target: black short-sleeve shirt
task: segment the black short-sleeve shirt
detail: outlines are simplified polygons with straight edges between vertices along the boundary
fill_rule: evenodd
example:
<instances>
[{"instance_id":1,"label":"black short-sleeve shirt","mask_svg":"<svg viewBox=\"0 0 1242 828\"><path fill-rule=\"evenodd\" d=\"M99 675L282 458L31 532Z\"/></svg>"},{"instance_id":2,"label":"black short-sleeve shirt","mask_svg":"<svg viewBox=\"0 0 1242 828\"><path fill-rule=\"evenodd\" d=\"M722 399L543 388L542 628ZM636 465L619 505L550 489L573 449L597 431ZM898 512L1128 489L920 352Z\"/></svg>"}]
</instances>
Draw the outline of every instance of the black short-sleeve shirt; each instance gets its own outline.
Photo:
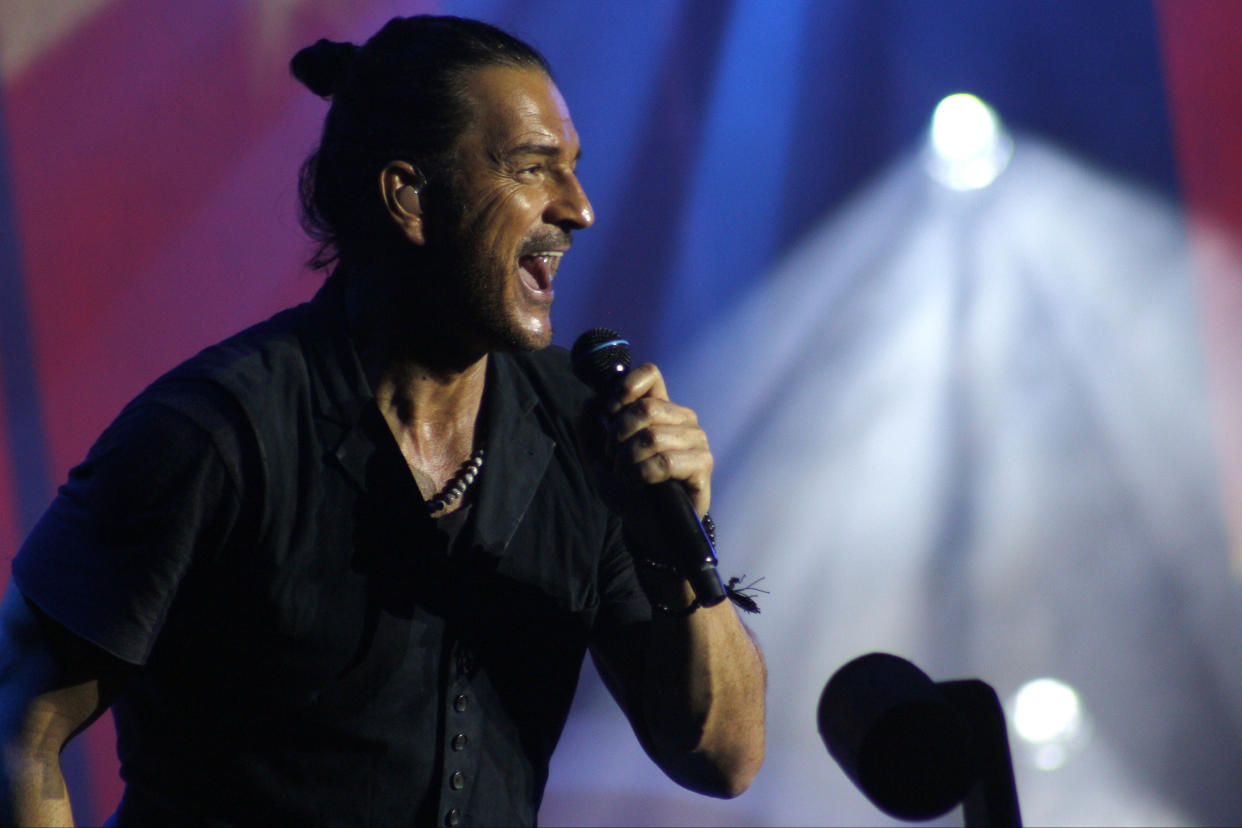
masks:
<instances>
[{"instance_id":1,"label":"black short-sleeve shirt","mask_svg":"<svg viewBox=\"0 0 1242 828\"><path fill-rule=\"evenodd\" d=\"M585 391L569 371L564 350L491 355L484 401L486 460L471 507L447 520L432 520L369 390L344 324L340 286L334 276L316 298L209 349L157 381L124 410L70 477L13 562L13 578L24 595L58 623L136 668L114 707L126 791L116 821L191 824L534 824L550 755L562 730L587 644L600 632L650 618L622 540L620 524L597 497L577 448L576 424Z\"/></svg>"}]
</instances>

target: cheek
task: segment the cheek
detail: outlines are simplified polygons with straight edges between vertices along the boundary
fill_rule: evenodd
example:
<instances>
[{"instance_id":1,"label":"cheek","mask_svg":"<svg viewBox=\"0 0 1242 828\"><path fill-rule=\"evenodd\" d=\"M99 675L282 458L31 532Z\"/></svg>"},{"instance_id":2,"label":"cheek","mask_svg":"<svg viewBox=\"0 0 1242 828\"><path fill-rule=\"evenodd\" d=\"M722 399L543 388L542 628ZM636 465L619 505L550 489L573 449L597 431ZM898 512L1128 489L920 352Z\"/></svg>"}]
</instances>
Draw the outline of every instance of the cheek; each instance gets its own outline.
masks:
<instances>
[{"instance_id":1,"label":"cheek","mask_svg":"<svg viewBox=\"0 0 1242 828\"><path fill-rule=\"evenodd\" d=\"M480 236L500 245L508 244L513 245L518 241L505 238L515 234L520 238L533 226L539 214L538 205L530 193L516 185L496 188L479 201L474 224L480 231Z\"/></svg>"}]
</instances>

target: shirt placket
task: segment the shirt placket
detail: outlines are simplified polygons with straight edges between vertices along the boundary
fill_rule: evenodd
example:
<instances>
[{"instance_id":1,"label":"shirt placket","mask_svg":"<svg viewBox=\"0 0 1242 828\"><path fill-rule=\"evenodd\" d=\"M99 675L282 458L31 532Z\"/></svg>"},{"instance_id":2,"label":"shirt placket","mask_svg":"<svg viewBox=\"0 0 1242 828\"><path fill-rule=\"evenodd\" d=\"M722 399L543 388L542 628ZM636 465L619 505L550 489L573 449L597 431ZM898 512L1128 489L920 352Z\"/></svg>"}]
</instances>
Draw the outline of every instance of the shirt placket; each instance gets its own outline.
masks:
<instances>
[{"instance_id":1,"label":"shirt placket","mask_svg":"<svg viewBox=\"0 0 1242 828\"><path fill-rule=\"evenodd\" d=\"M452 657L453 661L452 676L445 695L446 711L445 743L442 747L443 763L443 776L440 784L442 824L450 828L462 824L466 818L469 795L474 784L480 745L482 713L480 702L471 682L476 670L475 658L471 648L459 641L453 647Z\"/></svg>"}]
</instances>

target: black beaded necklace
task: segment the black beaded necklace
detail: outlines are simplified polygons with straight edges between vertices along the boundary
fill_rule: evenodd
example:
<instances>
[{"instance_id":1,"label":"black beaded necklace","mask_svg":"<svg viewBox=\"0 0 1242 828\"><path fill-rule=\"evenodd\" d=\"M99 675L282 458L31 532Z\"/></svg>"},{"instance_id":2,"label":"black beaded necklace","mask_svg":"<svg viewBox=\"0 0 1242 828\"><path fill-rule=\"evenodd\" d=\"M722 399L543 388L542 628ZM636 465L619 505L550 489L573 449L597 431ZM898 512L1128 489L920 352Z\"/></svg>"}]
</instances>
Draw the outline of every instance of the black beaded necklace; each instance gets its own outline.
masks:
<instances>
[{"instance_id":1,"label":"black beaded necklace","mask_svg":"<svg viewBox=\"0 0 1242 828\"><path fill-rule=\"evenodd\" d=\"M464 495L479 474L483 465L485 451L481 444L439 492L426 501L428 513L433 514L440 512Z\"/></svg>"}]
</instances>

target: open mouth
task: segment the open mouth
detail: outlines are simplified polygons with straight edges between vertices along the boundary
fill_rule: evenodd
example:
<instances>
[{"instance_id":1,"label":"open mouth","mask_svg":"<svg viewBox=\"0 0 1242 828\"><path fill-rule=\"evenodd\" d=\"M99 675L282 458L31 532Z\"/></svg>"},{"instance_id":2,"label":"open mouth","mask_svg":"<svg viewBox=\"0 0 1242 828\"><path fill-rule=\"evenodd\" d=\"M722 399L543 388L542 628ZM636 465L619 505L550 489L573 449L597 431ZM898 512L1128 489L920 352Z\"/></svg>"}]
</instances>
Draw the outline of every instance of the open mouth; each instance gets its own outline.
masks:
<instances>
[{"instance_id":1,"label":"open mouth","mask_svg":"<svg viewBox=\"0 0 1242 828\"><path fill-rule=\"evenodd\" d=\"M542 251L537 253L521 256L518 261L521 279L524 285L534 293L546 293L551 291L553 280L563 254L561 251Z\"/></svg>"}]
</instances>

